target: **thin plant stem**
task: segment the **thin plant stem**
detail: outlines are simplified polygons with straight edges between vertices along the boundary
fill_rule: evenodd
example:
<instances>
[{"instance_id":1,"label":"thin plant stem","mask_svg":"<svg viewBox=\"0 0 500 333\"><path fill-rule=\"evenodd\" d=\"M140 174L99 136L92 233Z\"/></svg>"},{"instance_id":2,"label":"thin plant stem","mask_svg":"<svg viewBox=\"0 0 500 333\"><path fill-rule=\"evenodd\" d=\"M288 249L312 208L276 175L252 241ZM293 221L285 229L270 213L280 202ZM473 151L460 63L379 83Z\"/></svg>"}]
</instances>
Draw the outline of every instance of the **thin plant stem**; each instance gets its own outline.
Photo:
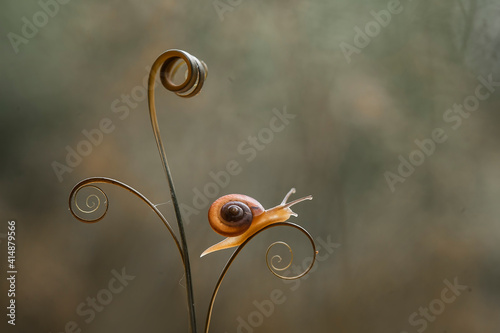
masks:
<instances>
[{"instance_id":1,"label":"thin plant stem","mask_svg":"<svg viewBox=\"0 0 500 333\"><path fill-rule=\"evenodd\" d=\"M164 147L161 138L156 114L154 93L156 76L160 68L170 56L168 51L158 57L154 63L151 69L148 82L148 99L151 122L155 138L158 148L160 156L168 182L171 196L179 231L181 245L183 253L183 261L186 279L187 297L190 321L191 331L193 333L197 332L193 287L190 263L187 243L181 214L176 194L172 177Z\"/></svg>"},{"instance_id":2,"label":"thin plant stem","mask_svg":"<svg viewBox=\"0 0 500 333\"><path fill-rule=\"evenodd\" d=\"M311 235L302 227L296 224L288 222L279 222L267 226L261 229L246 239L242 244L238 246L229 259L223 269L216 284L210 301L205 324L205 333L208 333L216 297L225 276L232 263L233 263L237 256L247 243L261 232L267 229L279 226L286 226L295 228L302 232L309 240L312 246L313 251L313 255L311 263L304 272L296 276L284 276L280 275L275 272L276 268L271 264L271 267L267 261L267 255L269 252L269 248L266 254L266 263L268 263L268 267L273 274L281 279L292 280L300 278L308 273L312 268L315 262L317 253L314 241ZM283 242L277 242L285 245L289 248L293 259L293 253L288 245ZM290 263L287 267L291 266L291 261Z\"/></svg>"}]
</instances>

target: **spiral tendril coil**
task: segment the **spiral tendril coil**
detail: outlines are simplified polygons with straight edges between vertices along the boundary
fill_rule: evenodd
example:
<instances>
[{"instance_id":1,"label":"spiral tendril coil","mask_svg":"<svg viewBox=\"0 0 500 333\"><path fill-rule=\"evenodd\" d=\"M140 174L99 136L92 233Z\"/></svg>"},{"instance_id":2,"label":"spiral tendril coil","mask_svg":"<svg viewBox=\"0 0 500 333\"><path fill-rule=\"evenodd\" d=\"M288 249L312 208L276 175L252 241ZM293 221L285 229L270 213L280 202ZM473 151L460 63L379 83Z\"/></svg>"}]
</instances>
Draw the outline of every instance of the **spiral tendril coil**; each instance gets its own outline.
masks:
<instances>
[{"instance_id":1,"label":"spiral tendril coil","mask_svg":"<svg viewBox=\"0 0 500 333\"><path fill-rule=\"evenodd\" d=\"M185 271L191 332L196 333L197 329L191 273L187 244L184 229L172 179L160 133L156 113L154 91L156 76L159 72L160 81L167 90L174 92L177 96L187 98L197 95L201 90L207 77L208 71L206 64L185 51L173 49L162 53L155 61L151 69L148 81L148 100L151 122L162 163L166 174L175 211L179 232L179 239L163 215L152 202L139 192L128 185L111 178L101 177L94 177L83 180L74 186L69 197L69 208L72 215L81 222L92 223L100 221L107 214L109 201L105 192L98 187L91 184L98 183L115 185L130 192L147 204L158 216L167 228L171 235L179 252ZM287 270L293 263L293 250L287 243L280 241L272 243L268 248L266 254L266 263L269 270L277 277L287 280L297 279L307 274L312 268L315 262L317 253L314 241L309 233L301 226L288 222L278 222L261 229L246 239L233 253L221 272L210 301L204 332L208 332L216 296L226 273L238 254L251 239L264 230L279 226L285 226L297 229L307 237L311 244L313 252L311 263L301 274L294 276L287 276L276 273ZM283 258L279 255L274 255L269 259L270 250L276 245L283 245L287 247L291 255L289 263L284 267L277 267L274 262L281 263ZM174 82L175 75L185 63L186 69L184 80L180 85ZM87 195L82 201L78 200L80 192L84 188L91 189L98 192ZM98 217L88 215L98 213ZM103 211L98 212L103 205ZM295 204L292 202L287 205Z\"/></svg>"},{"instance_id":2,"label":"spiral tendril coil","mask_svg":"<svg viewBox=\"0 0 500 333\"><path fill-rule=\"evenodd\" d=\"M290 246L286 243L281 241L275 242L268 247L266 254L266 263L270 271L276 276L285 280L292 280L301 278L311 270L315 262L317 253L315 244L313 239L306 229L305 229L299 225L289 222L276 222L278 223L271 224L261 229L249 237L240 245L236 249L228 260L219 277L212 295L205 324L205 333L208 333L212 316L212 312L218 291L228 270L238 255L248 242L263 231L268 229L280 226L292 227L300 231L310 242L313 252L311 263L309 265L302 273L295 276L283 276L275 272L285 270L291 266L293 259L293 252ZM278 268L272 263L273 259L282 260L280 256L276 255L271 258L271 264L269 261L269 253L272 247L273 247L279 244L285 245L289 250L292 256L288 265L283 268Z\"/></svg>"},{"instance_id":3,"label":"spiral tendril coil","mask_svg":"<svg viewBox=\"0 0 500 333\"><path fill-rule=\"evenodd\" d=\"M192 97L198 94L202 88L208 73L208 70L206 64L195 57L184 51L180 50L170 50L164 53L165 59L161 67L159 76L162 84L166 89L173 92L181 97ZM183 63L185 63L187 67L187 71L184 82L180 84L175 84L173 79L176 73Z\"/></svg>"},{"instance_id":4,"label":"spiral tendril coil","mask_svg":"<svg viewBox=\"0 0 500 333\"><path fill-rule=\"evenodd\" d=\"M80 221L87 223L94 223L99 221L106 215L108 208L108 198L104 191L102 191L99 187L91 185L85 185L78 188L70 195L70 206L70 210L74 217ZM91 214L96 212L101 206L101 200L97 194L88 194L84 201L85 206L84 208L78 203L78 199L80 191L85 188L90 188L95 190L99 192L104 198L104 210L99 216L95 217L86 218L78 215L74 208L76 208L79 213L87 214ZM73 206L71 202L75 202Z\"/></svg>"},{"instance_id":5,"label":"spiral tendril coil","mask_svg":"<svg viewBox=\"0 0 500 333\"><path fill-rule=\"evenodd\" d=\"M161 160L169 186L172 201L179 231L180 242L177 242L183 261L187 288L187 297L190 321L191 332L196 333L196 320L193 290L190 263L187 242L182 217L176 195L172 177L168 164L167 157L161 137L156 113L154 91L157 71L160 71L160 79L163 85L166 89L175 93L180 97L192 97L200 92L208 73L206 64L183 50L175 50L167 50L158 57L153 64L148 79L148 105L152 127ZM187 72L184 83L176 84L174 81L175 72L179 69L179 61L183 61L187 67ZM177 240L176 236L171 232L172 236Z\"/></svg>"},{"instance_id":6,"label":"spiral tendril coil","mask_svg":"<svg viewBox=\"0 0 500 333\"><path fill-rule=\"evenodd\" d=\"M268 248L266 252L266 264L268 268L274 275L278 277L283 278L283 276L276 273L276 271L283 271L289 268L293 262L293 251L291 247L285 242L281 241L277 241L277 242L272 243ZM269 253L271 249L275 246L280 244L283 245L287 247L291 256L289 263L284 267L280 268L276 267L273 262L275 259L279 263L281 263L282 259L283 258L279 255L275 255L271 257L271 260L269 260Z\"/></svg>"},{"instance_id":7,"label":"spiral tendril coil","mask_svg":"<svg viewBox=\"0 0 500 333\"><path fill-rule=\"evenodd\" d=\"M110 184L126 190L140 199L145 203L156 213L168 230L173 238L181 257L184 263L184 254L182 251L179 241L172 228L161 212L157 208L153 203L137 190L126 184L111 178L103 177L93 177L82 180L74 186L69 196L69 210L76 219L82 222L89 223L94 223L103 219L108 210L108 198L104 191L92 184ZM91 188L96 190L101 193L104 197L105 210L98 216L93 218L84 218L78 215L77 212L87 214L96 212L101 205L101 199L95 194L88 195L85 200L85 205L90 208L87 210L83 209L77 202L79 192L85 188ZM96 201L92 202L91 198L96 198Z\"/></svg>"}]
</instances>

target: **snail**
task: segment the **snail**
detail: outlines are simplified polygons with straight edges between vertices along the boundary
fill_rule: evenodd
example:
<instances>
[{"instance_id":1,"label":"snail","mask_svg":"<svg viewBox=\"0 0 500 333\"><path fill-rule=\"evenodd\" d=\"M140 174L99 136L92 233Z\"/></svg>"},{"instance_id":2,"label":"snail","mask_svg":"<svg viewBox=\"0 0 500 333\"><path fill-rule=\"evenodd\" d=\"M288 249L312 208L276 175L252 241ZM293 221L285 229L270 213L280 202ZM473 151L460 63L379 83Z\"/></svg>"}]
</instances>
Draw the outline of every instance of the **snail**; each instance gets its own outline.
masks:
<instances>
[{"instance_id":1,"label":"snail","mask_svg":"<svg viewBox=\"0 0 500 333\"><path fill-rule=\"evenodd\" d=\"M263 228L271 224L287 221L292 216L299 216L290 209L290 207L300 202L307 200L313 200L311 195L286 203L290 196L296 191L293 187L286 195L280 205L266 210L263 207L258 201L248 196L240 194L232 194L226 195L216 200L211 206L208 212L208 220L213 230L218 233L228 238L210 247L201 254L201 257L210 253L240 245L251 236Z\"/></svg>"}]
</instances>

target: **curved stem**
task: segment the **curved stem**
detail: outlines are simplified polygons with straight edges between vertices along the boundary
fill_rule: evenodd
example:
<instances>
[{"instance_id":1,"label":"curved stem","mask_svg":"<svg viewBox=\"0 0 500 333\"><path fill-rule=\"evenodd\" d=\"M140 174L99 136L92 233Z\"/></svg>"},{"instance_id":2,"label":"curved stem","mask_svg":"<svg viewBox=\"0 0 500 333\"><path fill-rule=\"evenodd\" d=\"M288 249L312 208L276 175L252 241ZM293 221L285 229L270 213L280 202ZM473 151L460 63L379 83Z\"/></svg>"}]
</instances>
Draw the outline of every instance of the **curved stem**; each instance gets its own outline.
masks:
<instances>
[{"instance_id":1,"label":"curved stem","mask_svg":"<svg viewBox=\"0 0 500 333\"><path fill-rule=\"evenodd\" d=\"M212 311L214 306L215 299L220 288L222 282L229 268L237 256L247 243L254 237L261 232L265 230L273 227L282 226L289 226L297 229L304 233L308 238L311 243L314 252L313 259L309 267L302 273L296 276L290 277L285 277L277 274L271 270L273 274L281 278L288 279L288 280L300 278L309 272L312 268L315 262L317 253L314 241L310 234L302 227L296 224L288 222L279 222L267 226L261 229L257 232L248 238L240 245L237 248L230 257L221 273L214 290L210 303L206 320L205 329L205 333L208 333L211 320ZM266 256L267 257L267 251Z\"/></svg>"},{"instance_id":2,"label":"curved stem","mask_svg":"<svg viewBox=\"0 0 500 333\"><path fill-rule=\"evenodd\" d=\"M105 215L107 211L107 207L108 203L106 202L105 212L97 218L90 220L86 220L75 214L72 207L72 201L74 198L76 207L82 212L84 212L78 205L76 201L78 193L81 189L92 184L97 183L111 184L123 188L132 193L138 197L150 207L157 215L162 221L169 231L172 237L181 256L182 261L184 262L184 256L181 247L177 238L170 225L166 219L153 203L146 198L143 194L126 184L121 182L114 179L103 177L93 177L81 181L75 185L71 192L69 196L69 203L70 211L75 218L83 222L88 223L92 223L100 221ZM107 197L103 191L97 188L107 198ZM92 212L96 211L99 205L98 205Z\"/></svg>"},{"instance_id":3,"label":"curved stem","mask_svg":"<svg viewBox=\"0 0 500 333\"><path fill-rule=\"evenodd\" d=\"M148 100L151 122L155 138L163 166L168 182L171 196L179 231L184 261L184 267L185 271L188 305L191 328L191 332L196 333L196 320L192 280L188 249L182 218L176 195L174 186L164 147L161 138L156 114L154 93L156 76L160 67L166 64L167 60L172 59L180 59L183 55L189 58L189 54L176 50L169 50L160 55L153 64L149 75L148 86ZM186 63L190 71L189 74L194 74L192 69L186 60ZM201 89L201 83L197 89ZM192 80L189 76L187 80Z\"/></svg>"}]
</instances>

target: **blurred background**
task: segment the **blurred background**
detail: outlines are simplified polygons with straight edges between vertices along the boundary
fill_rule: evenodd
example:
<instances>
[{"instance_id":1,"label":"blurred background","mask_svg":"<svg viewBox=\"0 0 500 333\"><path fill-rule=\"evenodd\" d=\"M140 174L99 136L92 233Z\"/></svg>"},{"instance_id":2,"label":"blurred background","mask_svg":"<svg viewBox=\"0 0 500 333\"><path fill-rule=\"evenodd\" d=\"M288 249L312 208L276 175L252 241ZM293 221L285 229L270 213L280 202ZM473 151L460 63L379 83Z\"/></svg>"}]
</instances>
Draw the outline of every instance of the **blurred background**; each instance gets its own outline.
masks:
<instances>
[{"instance_id":1,"label":"blurred background","mask_svg":"<svg viewBox=\"0 0 500 333\"><path fill-rule=\"evenodd\" d=\"M171 236L153 212L129 192L103 184L110 203L107 216L99 223L88 225L73 219L68 209L68 195L75 184L86 177L105 176L121 180L145 194L175 224L169 193L152 133L143 86L149 67L163 50L175 48L185 50L207 63L209 75L201 94L191 99L182 99L160 86L156 91L158 116L179 200L183 204L192 265L199 331L203 329L208 303L219 274L231 251L223 251L198 258L205 249L222 239L209 226L206 215L210 202L227 193L242 193L258 199L266 209L278 205L291 186L298 189L293 198L312 194L315 199L293 207L300 217L290 219L306 228L317 241L321 258L306 278L287 284L267 271L264 257L268 244L283 239L294 249L294 265L302 266L312 254L307 238L292 228L274 228L259 235L245 248L228 273L216 300L210 332L500 332L500 225L499 124L500 83L500 1L490 0L428 1L333 0L303 1L80 1L40 1L2 1L1 9L0 135L2 140L0 183L0 268L7 271L7 220L17 220L17 326L0 323L11 332L188 332L188 322L182 265ZM200 203L194 199L232 159L238 162L241 171ZM110 282L125 271L128 278L119 292L110 292ZM272 311L259 310L274 293L282 295ZM100 128L107 130L88 147L86 134ZM7 307L7 281L1 278L1 308ZM286 111L289 116L283 123L272 119ZM268 131L272 123L282 126L280 131ZM432 135L437 128L442 142L436 142ZM68 157L79 150L87 156ZM414 141L428 144L421 149ZM286 257L286 248L276 250Z\"/></svg>"}]
</instances>

